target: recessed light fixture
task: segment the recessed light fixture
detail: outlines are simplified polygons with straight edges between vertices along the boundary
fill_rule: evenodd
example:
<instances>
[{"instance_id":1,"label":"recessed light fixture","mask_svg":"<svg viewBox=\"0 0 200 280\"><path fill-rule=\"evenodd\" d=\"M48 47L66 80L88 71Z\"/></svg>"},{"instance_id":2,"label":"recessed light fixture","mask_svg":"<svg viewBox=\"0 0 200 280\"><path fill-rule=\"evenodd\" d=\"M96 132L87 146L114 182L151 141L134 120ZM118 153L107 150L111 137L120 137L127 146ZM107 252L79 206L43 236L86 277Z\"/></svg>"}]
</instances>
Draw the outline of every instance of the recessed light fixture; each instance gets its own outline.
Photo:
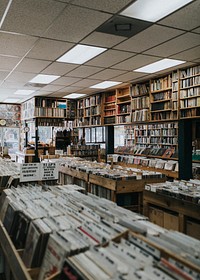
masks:
<instances>
[{"instance_id":1,"label":"recessed light fixture","mask_svg":"<svg viewBox=\"0 0 200 280\"><path fill-rule=\"evenodd\" d=\"M26 95L24 96L29 95L35 92L35 90L17 90L17 91L13 93L16 95L23 95L21 96Z\"/></svg>"},{"instance_id":2,"label":"recessed light fixture","mask_svg":"<svg viewBox=\"0 0 200 280\"><path fill-rule=\"evenodd\" d=\"M6 103L16 103L20 101L20 99L10 98L5 99L3 102Z\"/></svg>"},{"instance_id":3,"label":"recessed light fixture","mask_svg":"<svg viewBox=\"0 0 200 280\"><path fill-rule=\"evenodd\" d=\"M193 1L194 0L168 0L170 1L162 0L137 0L131 5L123 11L122 11L121 15L129 17L143 20L151 22L155 22L170 14L180 8L189 3Z\"/></svg>"},{"instance_id":4,"label":"recessed light fixture","mask_svg":"<svg viewBox=\"0 0 200 280\"><path fill-rule=\"evenodd\" d=\"M28 82L32 83L47 84L48 84L55 80L59 78L61 76L52 75L40 74L36 76L31 80Z\"/></svg>"},{"instance_id":5,"label":"recessed light fixture","mask_svg":"<svg viewBox=\"0 0 200 280\"><path fill-rule=\"evenodd\" d=\"M67 52L56 61L61 62L78 64L82 64L98 55L107 50L106 48L98 47L91 46L78 44L73 48Z\"/></svg>"},{"instance_id":6,"label":"recessed light fixture","mask_svg":"<svg viewBox=\"0 0 200 280\"><path fill-rule=\"evenodd\" d=\"M73 99L80 98L86 95L86 94L75 93L71 93L71 94L64 96L64 98L69 98Z\"/></svg>"},{"instance_id":7,"label":"recessed light fixture","mask_svg":"<svg viewBox=\"0 0 200 280\"><path fill-rule=\"evenodd\" d=\"M186 61L177 60L171 59L162 59L162 60L155 62L140 68L133 70L136 72L150 73L154 73L168 68L182 64L186 62Z\"/></svg>"},{"instance_id":8,"label":"recessed light fixture","mask_svg":"<svg viewBox=\"0 0 200 280\"><path fill-rule=\"evenodd\" d=\"M110 87L115 86L122 83L122 82L109 81L106 81L99 83L90 87L90 88L105 89Z\"/></svg>"}]
</instances>

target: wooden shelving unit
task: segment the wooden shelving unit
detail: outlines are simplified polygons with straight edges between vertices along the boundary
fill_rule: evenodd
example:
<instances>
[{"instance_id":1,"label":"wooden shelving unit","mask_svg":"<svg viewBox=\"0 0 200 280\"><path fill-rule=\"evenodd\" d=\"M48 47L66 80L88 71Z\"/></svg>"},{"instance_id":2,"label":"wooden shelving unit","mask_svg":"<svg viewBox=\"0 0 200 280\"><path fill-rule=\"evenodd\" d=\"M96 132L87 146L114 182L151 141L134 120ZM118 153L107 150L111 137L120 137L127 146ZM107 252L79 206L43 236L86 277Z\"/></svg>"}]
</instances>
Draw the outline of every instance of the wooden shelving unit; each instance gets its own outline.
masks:
<instances>
[{"instance_id":1,"label":"wooden shelving unit","mask_svg":"<svg viewBox=\"0 0 200 280\"><path fill-rule=\"evenodd\" d=\"M38 96L32 98L28 100L22 104L22 116L23 124L26 128L28 122L32 122L34 124L35 152L35 156L34 160L37 161L39 160L39 145L38 141L39 139L38 130L38 126L61 127L66 127L66 121L72 122L75 118L76 114L76 100L68 100L63 98L47 97ZM25 133L26 143L28 136L28 132Z\"/></svg>"},{"instance_id":2,"label":"wooden shelving unit","mask_svg":"<svg viewBox=\"0 0 200 280\"><path fill-rule=\"evenodd\" d=\"M145 185L149 183L164 182L166 181L166 178L155 178L124 180L116 180L97 175L91 174L85 173L87 172L78 171L72 168L64 167L61 166L59 169L59 183L63 184L70 183L74 184L75 183L83 187L84 185L85 190L89 192L98 196L106 198L114 202L119 203L119 205L132 210L137 211L141 213L142 207L142 196ZM135 200L134 204L128 205L121 205L125 195L131 196L131 200Z\"/></svg>"},{"instance_id":3,"label":"wooden shelving unit","mask_svg":"<svg viewBox=\"0 0 200 280\"><path fill-rule=\"evenodd\" d=\"M182 70L180 70L180 118L196 117L200 117L200 66L197 66L189 68Z\"/></svg>"},{"instance_id":4,"label":"wooden shelving unit","mask_svg":"<svg viewBox=\"0 0 200 280\"><path fill-rule=\"evenodd\" d=\"M74 119L76 114L76 101L59 98L46 97L42 97L38 96L39 97L34 97L28 100L22 104L22 120L27 120L35 118L39 118L44 119L40 121L45 125L54 125L54 123L58 121L54 119ZM46 119L46 121L43 120Z\"/></svg>"},{"instance_id":5,"label":"wooden shelving unit","mask_svg":"<svg viewBox=\"0 0 200 280\"><path fill-rule=\"evenodd\" d=\"M150 93L150 120L154 121L165 120L172 120L170 119L176 120L178 117L178 106L177 108L178 100L178 95L177 97L175 93L176 83L177 79L174 79L174 85L173 83L174 91L173 93L172 88L172 78L176 77L176 74L172 73L173 74L167 74L169 75L157 79L151 80Z\"/></svg>"},{"instance_id":6,"label":"wooden shelving unit","mask_svg":"<svg viewBox=\"0 0 200 280\"><path fill-rule=\"evenodd\" d=\"M117 111L116 102L116 94L115 89L114 91L108 92L107 91L104 95L103 106L103 115L104 123L105 125L114 124L116 123L116 115Z\"/></svg>"},{"instance_id":7,"label":"wooden shelving unit","mask_svg":"<svg viewBox=\"0 0 200 280\"><path fill-rule=\"evenodd\" d=\"M149 100L150 88L149 81L142 83L133 85L132 87L131 96L131 102L132 118L132 122L144 122L149 120L149 110L150 104Z\"/></svg>"},{"instance_id":8,"label":"wooden shelving unit","mask_svg":"<svg viewBox=\"0 0 200 280\"><path fill-rule=\"evenodd\" d=\"M93 95L90 97L85 98L77 101L77 127L92 126L97 126L102 124L102 117L101 113L102 105L102 99L101 94L96 94L98 95Z\"/></svg>"},{"instance_id":9,"label":"wooden shelving unit","mask_svg":"<svg viewBox=\"0 0 200 280\"><path fill-rule=\"evenodd\" d=\"M191 202L178 199L170 196L158 194L150 191L145 190L143 198L144 215L150 218L150 221L155 223L161 226L163 226L169 229L169 221L170 223L170 227L175 230L185 233L193 237L200 239L200 224L199 205ZM164 216L167 220L165 222Z\"/></svg>"},{"instance_id":10,"label":"wooden shelving unit","mask_svg":"<svg viewBox=\"0 0 200 280\"><path fill-rule=\"evenodd\" d=\"M131 102L130 89L128 86L127 88L119 89L116 90L116 98L117 98L116 102L117 110L116 114L117 116L117 121L116 119L117 124L130 123L131 121L130 113L131 111Z\"/></svg>"}]
</instances>

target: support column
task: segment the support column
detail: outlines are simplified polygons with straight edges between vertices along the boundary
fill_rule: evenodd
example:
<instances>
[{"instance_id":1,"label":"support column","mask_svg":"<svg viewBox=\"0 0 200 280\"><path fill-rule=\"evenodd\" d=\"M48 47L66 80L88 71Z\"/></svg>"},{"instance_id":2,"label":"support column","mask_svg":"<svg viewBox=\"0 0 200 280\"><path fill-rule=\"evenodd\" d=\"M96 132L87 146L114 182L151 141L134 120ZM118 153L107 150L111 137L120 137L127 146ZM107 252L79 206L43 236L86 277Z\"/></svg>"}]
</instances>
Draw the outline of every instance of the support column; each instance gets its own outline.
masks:
<instances>
[{"instance_id":1,"label":"support column","mask_svg":"<svg viewBox=\"0 0 200 280\"><path fill-rule=\"evenodd\" d=\"M192 120L180 120L179 123L178 136L178 140L179 160L179 179L181 179L188 180L192 178Z\"/></svg>"},{"instance_id":2,"label":"support column","mask_svg":"<svg viewBox=\"0 0 200 280\"><path fill-rule=\"evenodd\" d=\"M38 147L39 136L38 129L38 118L36 118L35 121L35 160L33 161L38 162L39 162Z\"/></svg>"},{"instance_id":3,"label":"support column","mask_svg":"<svg viewBox=\"0 0 200 280\"><path fill-rule=\"evenodd\" d=\"M107 161L107 154L113 154L114 152L114 126L106 126L105 129L105 133L106 149L106 163Z\"/></svg>"}]
</instances>

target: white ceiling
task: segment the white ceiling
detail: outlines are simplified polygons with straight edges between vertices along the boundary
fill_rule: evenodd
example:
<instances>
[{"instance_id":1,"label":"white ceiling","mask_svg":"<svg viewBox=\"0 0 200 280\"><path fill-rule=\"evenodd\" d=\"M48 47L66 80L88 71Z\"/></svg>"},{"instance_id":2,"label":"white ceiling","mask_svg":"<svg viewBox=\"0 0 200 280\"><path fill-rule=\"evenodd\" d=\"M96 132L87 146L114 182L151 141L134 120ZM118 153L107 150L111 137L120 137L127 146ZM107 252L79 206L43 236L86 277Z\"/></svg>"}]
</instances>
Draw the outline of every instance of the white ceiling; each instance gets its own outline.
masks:
<instances>
[{"instance_id":1,"label":"white ceiling","mask_svg":"<svg viewBox=\"0 0 200 280\"><path fill-rule=\"evenodd\" d=\"M194 0L189 4L131 37L114 35L98 32L98 27L105 23L109 22L129 5L135 1L131 0L7 0L0 0L0 103L7 98L16 98L15 91L25 89L35 90L34 94L25 98L35 95L55 96L60 97L76 92L90 94L100 91L96 89L91 89L90 86L106 80L122 82L121 86L134 82L147 79L155 75L132 72L137 68L164 58L182 59L187 62L180 67L193 65L200 62L200 0ZM107 48L105 52L81 65L58 62L56 60L66 52L78 43ZM48 74L62 76L44 87L28 83L38 74ZM23 97L19 97L21 102L26 99ZM165 73L163 71L157 74Z\"/></svg>"}]
</instances>

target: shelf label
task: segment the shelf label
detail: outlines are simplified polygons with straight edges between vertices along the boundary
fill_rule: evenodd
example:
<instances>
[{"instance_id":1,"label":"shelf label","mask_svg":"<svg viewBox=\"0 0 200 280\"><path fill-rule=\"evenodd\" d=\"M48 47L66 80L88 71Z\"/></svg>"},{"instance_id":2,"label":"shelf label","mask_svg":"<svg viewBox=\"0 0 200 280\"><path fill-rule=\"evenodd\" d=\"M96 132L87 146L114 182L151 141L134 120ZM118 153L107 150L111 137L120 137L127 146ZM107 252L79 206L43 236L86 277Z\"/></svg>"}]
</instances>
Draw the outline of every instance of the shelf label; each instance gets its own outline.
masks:
<instances>
[{"instance_id":1,"label":"shelf label","mask_svg":"<svg viewBox=\"0 0 200 280\"><path fill-rule=\"evenodd\" d=\"M38 163L25 163L20 165L20 182L35 181L41 180L40 179L40 164Z\"/></svg>"},{"instance_id":2,"label":"shelf label","mask_svg":"<svg viewBox=\"0 0 200 280\"><path fill-rule=\"evenodd\" d=\"M58 178L58 167L57 163L54 163L48 162L46 163L25 163L20 165L20 182L38 181L49 180L57 180Z\"/></svg>"},{"instance_id":3,"label":"shelf label","mask_svg":"<svg viewBox=\"0 0 200 280\"><path fill-rule=\"evenodd\" d=\"M41 163L41 166L42 164L40 171L41 169L41 180L57 180L58 178L58 165L55 163L48 162L46 163Z\"/></svg>"}]
</instances>

